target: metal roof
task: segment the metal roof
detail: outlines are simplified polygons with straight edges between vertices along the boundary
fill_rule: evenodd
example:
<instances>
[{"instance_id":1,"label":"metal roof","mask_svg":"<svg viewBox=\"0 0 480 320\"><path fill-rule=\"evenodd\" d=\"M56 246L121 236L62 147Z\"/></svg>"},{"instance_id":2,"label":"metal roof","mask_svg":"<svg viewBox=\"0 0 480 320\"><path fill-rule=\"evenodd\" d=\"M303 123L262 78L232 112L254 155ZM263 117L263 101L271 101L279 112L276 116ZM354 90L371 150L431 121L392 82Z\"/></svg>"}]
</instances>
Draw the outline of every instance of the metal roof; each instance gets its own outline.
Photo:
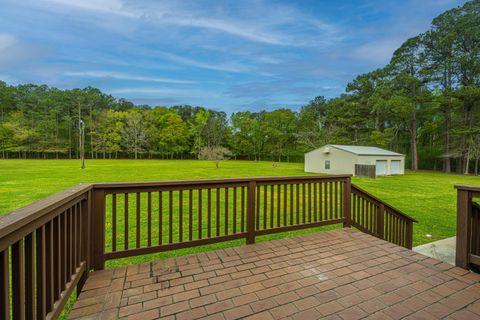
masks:
<instances>
[{"instance_id":1,"label":"metal roof","mask_svg":"<svg viewBox=\"0 0 480 320\"><path fill-rule=\"evenodd\" d=\"M329 145L329 146L358 155L366 155L387 156L403 156L403 154L398 153L384 149L376 147L364 146L339 145Z\"/></svg>"}]
</instances>

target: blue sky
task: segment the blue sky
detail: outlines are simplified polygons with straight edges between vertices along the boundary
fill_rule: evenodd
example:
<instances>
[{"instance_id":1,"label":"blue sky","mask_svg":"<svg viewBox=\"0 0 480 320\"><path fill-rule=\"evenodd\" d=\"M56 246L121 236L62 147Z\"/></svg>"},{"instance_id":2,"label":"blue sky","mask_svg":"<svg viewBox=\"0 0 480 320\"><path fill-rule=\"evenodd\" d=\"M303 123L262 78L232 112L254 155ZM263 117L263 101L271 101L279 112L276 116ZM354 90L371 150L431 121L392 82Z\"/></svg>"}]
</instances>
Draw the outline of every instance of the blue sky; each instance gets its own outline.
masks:
<instances>
[{"instance_id":1,"label":"blue sky","mask_svg":"<svg viewBox=\"0 0 480 320\"><path fill-rule=\"evenodd\" d=\"M283 1L251 0L233 1L183 0L167 1L84 0L0 0L0 79L10 84L28 83L45 84L63 89L90 86L94 86L118 98L124 97L138 104L161 105L187 104L204 106L229 112L287 107L296 109L318 95L330 98L342 93L346 84L357 75L385 65L393 52L403 41L428 29L432 19L442 12L466 2L454 0L419 0Z\"/></svg>"}]
</instances>

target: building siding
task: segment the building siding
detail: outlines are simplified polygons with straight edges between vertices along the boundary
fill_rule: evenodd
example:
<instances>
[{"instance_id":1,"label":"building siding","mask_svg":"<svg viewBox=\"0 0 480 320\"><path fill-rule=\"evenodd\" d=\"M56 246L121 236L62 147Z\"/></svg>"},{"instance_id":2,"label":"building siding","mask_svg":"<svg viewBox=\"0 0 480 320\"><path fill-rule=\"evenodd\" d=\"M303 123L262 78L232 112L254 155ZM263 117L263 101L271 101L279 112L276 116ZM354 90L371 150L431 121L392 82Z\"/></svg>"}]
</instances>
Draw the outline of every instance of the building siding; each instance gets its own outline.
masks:
<instances>
[{"instance_id":1,"label":"building siding","mask_svg":"<svg viewBox=\"0 0 480 320\"><path fill-rule=\"evenodd\" d=\"M354 175L355 171L355 164L366 164L375 165L377 160L387 160L386 175L391 175L391 160L400 160L400 174L404 175L405 156L401 155L397 156L358 155L353 153L336 148L332 146L326 145L305 154L304 170L311 173L334 174L350 174ZM325 161L330 159L330 169L325 169ZM327 147L329 149L329 153L325 153Z\"/></svg>"}]
</instances>

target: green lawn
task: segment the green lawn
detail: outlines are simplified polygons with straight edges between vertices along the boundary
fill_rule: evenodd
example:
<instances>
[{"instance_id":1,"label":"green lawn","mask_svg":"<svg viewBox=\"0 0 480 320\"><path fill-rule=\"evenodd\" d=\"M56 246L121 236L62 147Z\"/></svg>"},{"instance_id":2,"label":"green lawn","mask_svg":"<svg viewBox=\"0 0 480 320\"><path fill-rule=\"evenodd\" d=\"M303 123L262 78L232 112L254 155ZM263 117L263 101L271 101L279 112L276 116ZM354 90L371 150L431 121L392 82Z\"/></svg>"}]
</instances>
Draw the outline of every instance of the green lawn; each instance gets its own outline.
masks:
<instances>
[{"instance_id":1,"label":"green lawn","mask_svg":"<svg viewBox=\"0 0 480 320\"><path fill-rule=\"evenodd\" d=\"M67 188L81 182L136 181L219 178L226 177L305 175L302 164L281 163L279 167L274 167L271 162L228 161L222 162L218 170L211 161L180 160L87 160L87 167L84 171L79 168L79 161L65 160L0 160L0 215ZM414 245L417 245L455 235L455 217L456 195L453 186L457 184L480 185L480 178L476 177L420 171L422 172L409 172L404 176L386 177L373 180L354 178L353 182L361 187L415 218L420 222L414 226ZM198 252L201 248L182 250L182 253ZM222 247L231 244L219 244L209 247ZM281 235L264 237L270 239L282 236ZM137 259L117 263L137 262ZM161 256L169 256L175 253L166 253ZM427 238L425 234L431 234L432 238Z\"/></svg>"}]
</instances>

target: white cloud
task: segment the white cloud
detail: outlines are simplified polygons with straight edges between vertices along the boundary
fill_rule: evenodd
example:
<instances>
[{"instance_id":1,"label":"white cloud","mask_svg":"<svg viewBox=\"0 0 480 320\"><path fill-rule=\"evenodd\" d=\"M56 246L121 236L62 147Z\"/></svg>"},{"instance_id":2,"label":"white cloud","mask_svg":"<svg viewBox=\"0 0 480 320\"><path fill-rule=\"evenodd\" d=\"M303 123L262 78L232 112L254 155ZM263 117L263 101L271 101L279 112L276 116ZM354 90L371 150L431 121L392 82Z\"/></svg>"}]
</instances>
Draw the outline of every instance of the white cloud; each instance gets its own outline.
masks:
<instances>
[{"instance_id":1,"label":"white cloud","mask_svg":"<svg viewBox=\"0 0 480 320\"><path fill-rule=\"evenodd\" d=\"M259 43L282 46L315 46L327 44L341 40L341 34L336 26L304 14L291 7L278 5L272 8L271 4L264 4L260 1L250 2L245 5L252 7L246 17L234 17L223 12L216 17L213 10L200 10L196 2L172 2L166 1L149 3L147 6L137 1L132 5L120 0L109 0L105 1L91 0L74 1L64 0L43 0L43 4L52 4L56 6L47 6L53 10L61 10L61 7L95 13L106 14L133 19L156 25L170 25L178 27L185 27L210 30L231 35Z\"/></svg>"},{"instance_id":2,"label":"white cloud","mask_svg":"<svg viewBox=\"0 0 480 320\"><path fill-rule=\"evenodd\" d=\"M42 0L46 3L49 3L54 5L58 5L65 6L78 9L79 10L90 11L102 13L107 14L112 14L119 15L125 17L132 18L136 18L140 17L142 13L131 8L126 8L121 0L83 0L79 1L63 0Z\"/></svg>"},{"instance_id":3,"label":"white cloud","mask_svg":"<svg viewBox=\"0 0 480 320\"><path fill-rule=\"evenodd\" d=\"M166 83L183 84L188 84L195 83L194 81L157 77L141 76L135 75L116 72L104 71L83 71L81 72L65 72L64 75L67 76L83 77L100 78L108 78L122 80L145 81Z\"/></svg>"},{"instance_id":4,"label":"white cloud","mask_svg":"<svg viewBox=\"0 0 480 320\"><path fill-rule=\"evenodd\" d=\"M28 63L37 58L43 54L45 50L36 46L29 45L25 44L13 35L5 33L0 33L0 67L12 67L19 63Z\"/></svg>"},{"instance_id":5,"label":"white cloud","mask_svg":"<svg viewBox=\"0 0 480 320\"><path fill-rule=\"evenodd\" d=\"M188 89L161 88L158 87L132 87L128 88L121 88L109 90L105 90L112 94L125 94L130 95L134 94L156 96L156 97L163 96L172 96L176 98L211 98L218 97L220 94L213 92L208 92L204 90Z\"/></svg>"},{"instance_id":6,"label":"white cloud","mask_svg":"<svg viewBox=\"0 0 480 320\"><path fill-rule=\"evenodd\" d=\"M17 40L13 35L4 33L0 33L0 53L2 53L17 43Z\"/></svg>"},{"instance_id":7,"label":"white cloud","mask_svg":"<svg viewBox=\"0 0 480 320\"><path fill-rule=\"evenodd\" d=\"M172 61L182 64L192 66L199 68L214 70L219 71L224 71L236 73L246 73L252 71L252 68L249 66L241 64L235 62L225 63L217 63L219 64L208 63L188 58L183 57L175 54L164 52L159 52L159 54Z\"/></svg>"},{"instance_id":8,"label":"white cloud","mask_svg":"<svg viewBox=\"0 0 480 320\"><path fill-rule=\"evenodd\" d=\"M390 38L386 39L375 40L354 48L350 51L350 55L352 58L361 60L367 62L372 62L379 65L377 66L388 64L394 52L402 43L406 39L398 38Z\"/></svg>"}]
</instances>

